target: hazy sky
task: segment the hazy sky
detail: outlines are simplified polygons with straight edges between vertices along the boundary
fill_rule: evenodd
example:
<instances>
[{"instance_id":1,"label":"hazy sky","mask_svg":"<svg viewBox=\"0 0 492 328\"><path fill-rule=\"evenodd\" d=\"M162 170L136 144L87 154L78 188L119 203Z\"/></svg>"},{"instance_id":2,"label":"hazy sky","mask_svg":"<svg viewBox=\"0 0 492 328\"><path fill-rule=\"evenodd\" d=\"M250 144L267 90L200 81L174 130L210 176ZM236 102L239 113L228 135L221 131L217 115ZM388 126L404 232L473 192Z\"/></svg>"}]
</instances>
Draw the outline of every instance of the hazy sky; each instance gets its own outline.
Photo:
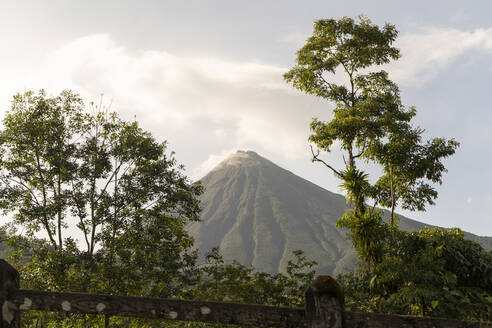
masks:
<instances>
[{"instance_id":1,"label":"hazy sky","mask_svg":"<svg viewBox=\"0 0 492 328\"><path fill-rule=\"evenodd\" d=\"M282 80L282 76L294 63L296 51L311 33L314 19L366 15L376 24L393 23L400 32L397 44L403 56L399 61L386 67L392 79L400 85L404 104L417 106L418 113L416 123L427 130L427 136L453 137L462 143L456 155L445 162L448 170L436 204L423 213L404 213L410 217L432 224L448 227L455 226L480 235L492 236L492 174L489 163L492 159L492 106L489 99L492 89L492 1L402 1L257 1L207 0L185 1L114 1L18 0L0 2L0 109L2 117L14 93L43 88L53 95L68 87L81 94L87 102L101 97L126 119L136 119L159 139L168 141L178 160L186 166L186 173L194 179L200 178L223 158L238 149L253 150L283 167L331 191L339 192L338 182L327 169L311 162L307 140L311 118L330 119L331 104L296 91ZM328 161L340 166L341 160L336 152L324 157Z\"/></svg>"}]
</instances>

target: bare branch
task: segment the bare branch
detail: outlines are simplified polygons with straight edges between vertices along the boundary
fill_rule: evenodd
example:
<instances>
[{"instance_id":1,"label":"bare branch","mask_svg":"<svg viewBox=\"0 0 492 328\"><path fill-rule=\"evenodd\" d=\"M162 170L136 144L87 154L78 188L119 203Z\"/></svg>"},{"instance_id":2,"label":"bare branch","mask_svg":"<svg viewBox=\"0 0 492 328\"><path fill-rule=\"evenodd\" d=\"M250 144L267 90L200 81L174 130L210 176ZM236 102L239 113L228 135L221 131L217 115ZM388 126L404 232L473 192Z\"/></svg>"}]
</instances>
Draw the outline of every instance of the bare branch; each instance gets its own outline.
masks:
<instances>
[{"instance_id":1,"label":"bare branch","mask_svg":"<svg viewBox=\"0 0 492 328\"><path fill-rule=\"evenodd\" d=\"M320 162L333 171L336 176L341 177L342 177L342 174L330 165L328 164L323 160L319 158L319 148L316 153L314 151L312 146L310 146L313 158L312 157L312 162Z\"/></svg>"},{"instance_id":2,"label":"bare branch","mask_svg":"<svg viewBox=\"0 0 492 328\"><path fill-rule=\"evenodd\" d=\"M354 159L359 157L363 155L366 149L366 143L364 142L361 152L358 154L353 156Z\"/></svg>"},{"instance_id":3,"label":"bare branch","mask_svg":"<svg viewBox=\"0 0 492 328\"><path fill-rule=\"evenodd\" d=\"M122 161L113 171L112 175L110 177L106 182L105 186L100 190L100 194L95 201L95 203L99 202L99 201L102 197L110 183L113 182L113 178L115 178L119 171L123 163Z\"/></svg>"}]
</instances>

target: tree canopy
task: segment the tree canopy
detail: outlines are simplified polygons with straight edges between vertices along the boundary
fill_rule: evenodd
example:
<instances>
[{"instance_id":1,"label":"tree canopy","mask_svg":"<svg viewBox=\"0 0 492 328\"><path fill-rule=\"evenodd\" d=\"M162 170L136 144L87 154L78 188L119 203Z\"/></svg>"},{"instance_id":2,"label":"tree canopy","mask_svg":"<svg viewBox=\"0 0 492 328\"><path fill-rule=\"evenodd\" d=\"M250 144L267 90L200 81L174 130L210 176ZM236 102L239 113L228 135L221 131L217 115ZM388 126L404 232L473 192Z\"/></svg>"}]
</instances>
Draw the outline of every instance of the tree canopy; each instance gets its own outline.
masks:
<instances>
[{"instance_id":1,"label":"tree canopy","mask_svg":"<svg viewBox=\"0 0 492 328\"><path fill-rule=\"evenodd\" d=\"M23 229L24 234L31 237L33 258L28 264L34 270L28 270L31 284L39 284L48 289L110 292L124 294L171 295L181 270L193 267L195 256L191 250L192 242L185 229L187 222L199 220L199 195L202 189L200 185L189 182L171 153L167 154L165 142L160 142L139 127L137 122L126 122L102 106L91 104L87 110L78 95L67 90L52 98L42 91L16 95L3 121L4 128L0 131L0 206L4 213L12 215L14 224ZM95 272L108 282L104 285L94 283ZM47 237L47 242L38 240L40 233ZM80 243L76 243L74 235L81 237Z\"/></svg>"},{"instance_id":2,"label":"tree canopy","mask_svg":"<svg viewBox=\"0 0 492 328\"><path fill-rule=\"evenodd\" d=\"M388 73L378 67L400 57L399 50L392 45L399 33L393 25L387 23L382 27L373 24L368 18L361 16L358 21L347 17L339 19L323 19L315 22L313 34L307 39L306 43L297 53L296 65L284 75L285 80L301 91L326 99L334 106L332 118L326 122L315 117L311 124L312 135L308 138L319 150L313 152L313 161L323 162L342 182L341 186L347 193L348 201L352 204L355 216L363 216L370 198L378 205L391 208L393 221L394 209L399 200L404 208L423 211L426 204L432 204L437 195L432 183L441 183L442 173L447 171L441 161L454 153L459 144L454 139L435 138L422 144L423 129L412 126L411 121L416 115L415 107L406 108L402 103L398 86L389 79ZM371 161L382 166L383 174L373 186L368 181L368 175L356 165L357 160ZM336 168L320 157L320 151L331 152L333 145L340 145L346 168Z\"/></svg>"},{"instance_id":3,"label":"tree canopy","mask_svg":"<svg viewBox=\"0 0 492 328\"><path fill-rule=\"evenodd\" d=\"M347 306L351 310L384 313L395 313L422 316L448 317L465 320L492 320L492 252L486 252L478 243L463 239L463 234L459 229L425 228L418 232L409 232L397 231L391 247L384 248L393 232L387 224L380 221L377 225L379 229L373 229L372 239L380 241L383 250L382 255L372 270L360 270L338 278L344 284Z\"/></svg>"}]
</instances>

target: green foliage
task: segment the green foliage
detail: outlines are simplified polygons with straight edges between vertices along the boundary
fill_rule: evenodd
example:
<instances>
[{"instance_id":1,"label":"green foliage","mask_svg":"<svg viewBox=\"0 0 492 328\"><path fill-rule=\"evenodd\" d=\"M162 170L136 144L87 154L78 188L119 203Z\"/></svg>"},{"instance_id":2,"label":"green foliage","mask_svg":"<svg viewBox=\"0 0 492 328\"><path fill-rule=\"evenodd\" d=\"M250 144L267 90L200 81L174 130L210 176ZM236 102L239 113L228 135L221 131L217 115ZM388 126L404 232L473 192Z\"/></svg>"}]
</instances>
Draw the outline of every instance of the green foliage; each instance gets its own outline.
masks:
<instances>
[{"instance_id":1,"label":"green foliage","mask_svg":"<svg viewBox=\"0 0 492 328\"><path fill-rule=\"evenodd\" d=\"M398 33L393 25L387 24L380 28L362 15L358 21L345 17L338 20L328 19L315 21L313 34L297 54L297 65L284 75L285 80L301 91L326 99L334 104L333 117L328 121L322 121L316 118L311 123L312 136L308 139L321 150L329 152L336 142L346 154L344 170L336 169L319 158L319 153L313 153L313 161L322 162L328 167L343 181L341 185L346 192L348 200L354 207L354 215L365 216L365 203L371 197L377 205L391 208L391 221L394 226L394 210L400 200L403 208L414 210L424 210L426 204L432 204L438 194L430 183L441 183L442 173L446 171L441 161L454 153L459 144L455 141L435 138L422 145L422 129L412 127L410 123L416 112L415 107L406 108L402 105L398 86L390 80L387 73L382 70L377 71L378 66L399 58L399 50L392 46ZM384 173L372 187L367 181L367 175L356 167L356 158L361 158L381 165ZM334 76L346 78L338 83Z\"/></svg>"},{"instance_id":2,"label":"green foliage","mask_svg":"<svg viewBox=\"0 0 492 328\"><path fill-rule=\"evenodd\" d=\"M214 248L207 254L205 263L198 268L199 277L195 283L185 286L179 295L174 295L186 299L243 303L298 307L304 306L304 293L314 278L316 262L308 260L302 251L293 251L295 259L288 263L286 273L272 274L256 271L251 267L247 267L235 261L225 264L218 248ZM39 312L28 312L23 314L23 322L27 325L43 324L47 327L67 328L104 327L104 318L100 316L80 315L50 314ZM207 324L192 322L182 322L147 319L112 317L110 321L111 327L209 327L230 327L227 325ZM32 263L32 272L36 268L43 268L39 271L47 271L46 267L66 266L70 261L67 257L55 254L43 263L39 262ZM97 285L97 281L93 280L89 281L78 273L72 271L72 275L64 280L71 284L63 287L76 289L79 284L89 283Z\"/></svg>"},{"instance_id":3,"label":"green foliage","mask_svg":"<svg viewBox=\"0 0 492 328\"><path fill-rule=\"evenodd\" d=\"M363 16L358 21L345 17L338 20L332 19L315 21L313 34L297 54L297 65L284 75L285 80L301 91L324 98L334 105L332 118L328 122L314 118L311 124L312 135L308 139L319 148L318 153L313 152L313 160L325 164L342 182L339 186L346 192L347 202L353 206L338 222L336 226L348 229L353 244L365 269L375 268L393 245L397 229L394 211L400 201L403 208L413 210L424 210L427 204L433 204L438 194L432 184L442 183L442 175L446 170L441 160L453 154L459 144L454 140L435 138L422 144L423 129L412 127L411 121L416 115L416 108L402 106L399 87L390 80L386 71L378 70L378 66L399 58L399 51L392 46L398 34L394 26L387 23L382 29ZM337 169L319 158L319 149L328 152L338 143L344 155L345 169ZM380 165L383 173L372 186L368 176L363 170L357 168L356 162L358 158ZM390 228L384 225L376 206L391 208ZM371 209L366 204L371 199L375 201ZM341 83L334 76L345 78Z\"/></svg>"},{"instance_id":4,"label":"green foliage","mask_svg":"<svg viewBox=\"0 0 492 328\"><path fill-rule=\"evenodd\" d=\"M321 121L316 118L311 123L312 134L309 139L320 149L329 152L336 141L347 156L345 160L345 170L337 170L319 158L319 154L313 153L313 161L321 161L327 166L343 181L342 185L347 192L347 195L357 214L363 214L365 210L365 200L371 194L366 182L366 176L364 172L356 169L356 159L362 157L369 158L367 152L369 146L388 137L391 130L408 123L414 115L414 108L407 109L401 105L398 87L389 78L385 71L368 71L378 66L399 58L399 50L391 45L398 35L394 26L387 24L382 28L372 24L370 20L361 16L357 22L347 16L339 20L331 19L319 20L315 22L313 34L297 54L297 65L284 75L285 80L304 92L327 99L335 105L331 121ZM336 75L345 77L345 81L337 84L332 78Z\"/></svg>"},{"instance_id":5,"label":"green foliage","mask_svg":"<svg viewBox=\"0 0 492 328\"><path fill-rule=\"evenodd\" d=\"M197 299L268 305L300 307L304 305L304 292L314 278L315 270L311 269L318 263L308 260L302 250L294 251L295 260L288 262L286 273L271 274L255 271L253 267L247 267L235 261L226 265L218 248L214 248L207 254L205 263L200 267L201 279L196 289L190 291L189 297Z\"/></svg>"},{"instance_id":6,"label":"green foliage","mask_svg":"<svg viewBox=\"0 0 492 328\"><path fill-rule=\"evenodd\" d=\"M388 246L388 239L392 229L382 219L382 212L376 209L366 209L362 215L356 213L352 210L347 210L341 218L337 222L337 227L344 228L349 231L349 237L354 247L357 251L358 257L362 266L368 268L372 268L378 264L387 253Z\"/></svg>"},{"instance_id":7,"label":"green foliage","mask_svg":"<svg viewBox=\"0 0 492 328\"><path fill-rule=\"evenodd\" d=\"M373 24L366 17L359 17L359 23L348 17L345 17L339 20L329 19L315 21L313 34L302 48L297 52L297 66L284 75L285 79L299 89L309 94L333 100L342 105L350 104L356 99L353 91L344 86L328 83L322 75L326 72L334 74L339 67L343 68L346 73L352 76L350 81L354 83L357 81L360 86L365 86L369 80L376 80L383 76L373 75L362 75L357 78L352 74L358 71L376 65L384 64L399 57L399 50L391 46L392 42L396 39L397 32L394 26L387 24L381 29Z\"/></svg>"},{"instance_id":8,"label":"green foliage","mask_svg":"<svg viewBox=\"0 0 492 328\"><path fill-rule=\"evenodd\" d=\"M442 174L447 171L442 162L446 157L453 155L459 143L453 139L449 140L442 138L433 138L423 145L422 140L423 129L417 128L412 128L410 124L400 124L396 127L390 127L388 138L373 140L364 154L365 158L372 160L382 166L384 174L379 178L372 188L371 195L377 205L391 208L391 222L394 226L394 210L399 201L403 209L424 211L427 204L433 204L438 195L432 184L442 184Z\"/></svg>"},{"instance_id":9,"label":"green foliage","mask_svg":"<svg viewBox=\"0 0 492 328\"><path fill-rule=\"evenodd\" d=\"M320 20L315 22L313 34L297 54L297 65L284 75L285 80L304 92L324 98L334 103L333 118L329 123L314 119L311 125L313 133L309 139L320 148L328 152L335 141L339 141L348 154L348 167L354 167L353 159L360 156L354 153L356 148L363 148L368 139L383 136L384 121L391 119L393 114L406 115L393 101L398 94L397 87L387 79L387 74L383 71L372 73L360 73L360 71L375 65L381 65L399 57L399 50L391 46L397 35L395 27L388 24L382 29L374 25L367 18L359 17L359 23L350 18L345 17L339 20L331 19ZM327 74L334 74L342 70L348 82L338 84L331 82Z\"/></svg>"},{"instance_id":10,"label":"green foliage","mask_svg":"<svg viewBox=\"0 0 492 328\"><path fill-rule=\"evenodd\" d=\"M66 91L55 97L48 97L43 90L36 94L32 92L16 95L3 121L4 128L0 131L0 209L13 217L13 223L4 229L9 231L8 243L15 251L10 259L22 274L22 288L58 291L69 291L164 297L176 296L198 276L195 265L196 251L192 251L193 241L184 228L188 223L199 219L199 195L202 191L201 185L190 183L171 154L166 154L166 143L159 142L138 126L137 122L126 122L100 105L90 105L91 111L86 111L82 100L74 93ZM76 230L82 239L79 245L72 236ZM22 229L23 237L16 235L16 228ZM48 239L38 239L41 233Z\"/></svg>"},{"instance_id":11,"label":"green foliage","mask_svg":"<svg viewBox=\"0 0 492 328\"><path fill-rule=\"evenodd\" d=\"M459 229L425 228L418 232L408 232L398 231L392 248L387 247L378 262L371 268L363 268L353 273L339 278L344 286L347 306L350 310L406 314L422 316L448 317L466 320L492 320L492 252L487 252L475 242L464 240L463 235ZM386 230L386 240L391 233L387 224L380 222L380 230Z\"/></svg>"},{"instance_id":12,"label":"green foliage","mask_svg":"<svg viewBox=\"0 0 492 328\"><path fill-rule=\"evenodd\" d=\"M166 144L157 142L149 133L142 130L136 122L125 122L100 106L92 107L92 113L85 112L81 98L66 90L56 97L47 97L43 90L36 94L29 92L14 97L12 107L3 120L4 128L0 133L0 183L0 204L4 213L12 213L16 224L23 226L28 236L43 230L54 249L62 249L69 238L64 237L67 228L78 229L83 237L87 252L91 255L100 247L113 250L122 246L117 243L132 243L136 232L147 233L146 237L150 239L159 237L151 235L152 231L162 231L162 220L175 221L177 226L162 239L169 239L171 235L178 235L182 226L191 220L198 220L199 205L196 197L202 191L199 185L190 184L182 174L173 157L165 154Z\"/></svg>"},{"instance_id":13,"label":"green foliage","mask_svg":"<svg viewBox=\"0 0 492 328\"><path fill-rule=\"evenodd\" d=\"M347 203L351 204L355 209L358 209L362 212L365 208L365 195L367 195L371 187L368 181L368 174L367 174L360 170L358 170L354 167L349 167L340 173L340 176L343 182L339 186L341 189L346 191L346 197Z\"/></svg>"}]
</instances>

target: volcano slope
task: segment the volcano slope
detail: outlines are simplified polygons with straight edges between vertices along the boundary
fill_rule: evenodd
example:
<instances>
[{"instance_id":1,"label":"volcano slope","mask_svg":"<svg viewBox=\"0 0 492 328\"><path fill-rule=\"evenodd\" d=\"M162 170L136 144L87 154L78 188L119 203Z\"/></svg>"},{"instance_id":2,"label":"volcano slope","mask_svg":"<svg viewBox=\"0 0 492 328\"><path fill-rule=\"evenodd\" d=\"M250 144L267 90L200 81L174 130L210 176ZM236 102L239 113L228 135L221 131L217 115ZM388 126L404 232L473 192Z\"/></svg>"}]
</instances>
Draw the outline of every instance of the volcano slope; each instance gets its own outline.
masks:
<instances>
[{"instance_id":1,"label":"volcano slope","mask_svg":"<svg viewBox=\"0 0 492 328\"><path fill-rule=\"evenodd\" d=\"M356 256L350 241L346 237L346 233L335 226L337 220L348 207L343 196L326 190L276 165L252 151L239 151L222 162L201 180L206 190L201 197L202 205L201 222L195 222L187 228L195 240L195 246L199 248L201 257L213 247L219 246L226 261L234 259L247 266L252 265L256 270L274 273L284 271L289 260L293 259L292 250L303 250L308 258L318 262L317 273L337 274L352 270L356 264ZM399 223L400 228L406 230L417 230L427 225L417 221L402 217ZM492 238L466 234L467 238L479 242L488 250L492 249Z\"/></svg>"}]
</instances>

